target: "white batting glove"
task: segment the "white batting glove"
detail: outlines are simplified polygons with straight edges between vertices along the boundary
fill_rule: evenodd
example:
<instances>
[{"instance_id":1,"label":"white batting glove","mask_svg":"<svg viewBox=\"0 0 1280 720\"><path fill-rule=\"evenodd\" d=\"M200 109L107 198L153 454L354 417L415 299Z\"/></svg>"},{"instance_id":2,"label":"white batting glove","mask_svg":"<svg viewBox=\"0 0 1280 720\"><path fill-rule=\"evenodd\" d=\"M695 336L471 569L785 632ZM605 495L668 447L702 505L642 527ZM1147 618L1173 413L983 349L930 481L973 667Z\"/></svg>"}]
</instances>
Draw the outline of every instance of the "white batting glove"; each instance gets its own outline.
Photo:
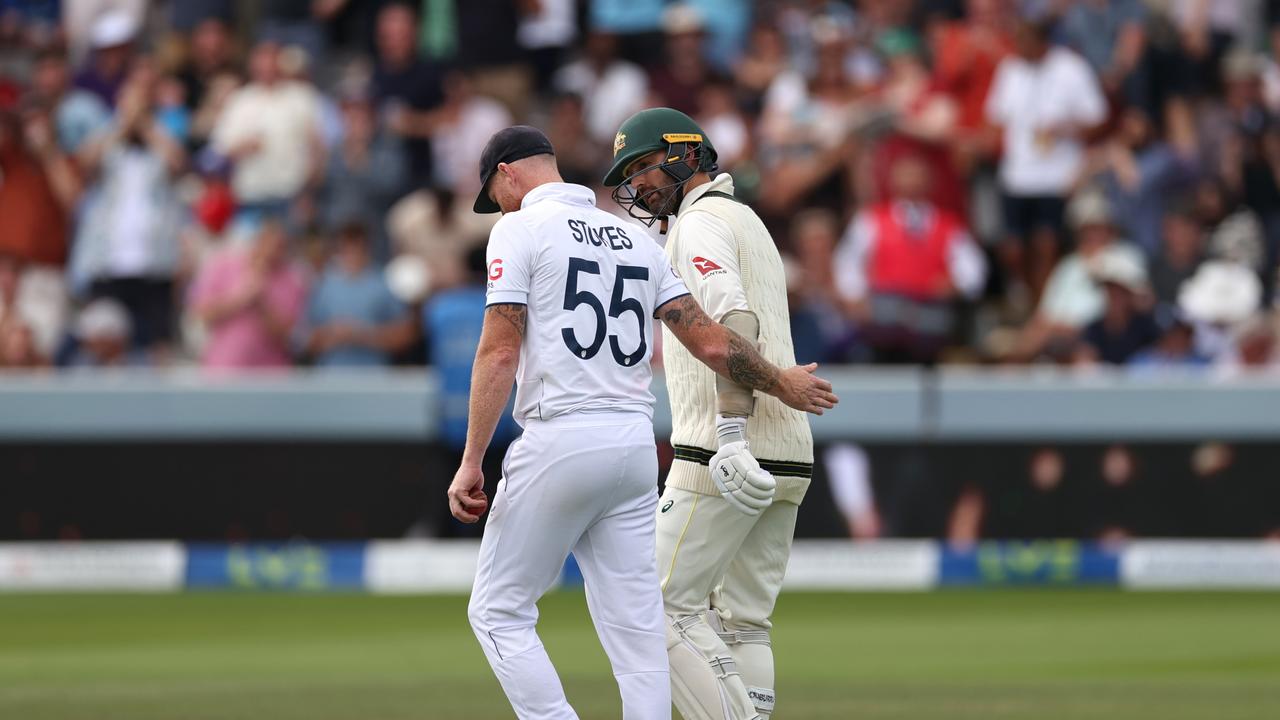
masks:
<instances>
[{"instance_id":1,"label":"white batting glove","mask_svg":"<svg viewBox=\"0 0 1280 720\"><path fill-rule=\"evenodd\" d=\"M719 492L735 509L749 516L756 516L771 504L776 490L776 482L772 475L761 468L758 462L750 452L745 436L745 418L721 418L718 424L719 450L709 462L710 472Z\"/></svg>"}]
</instances>

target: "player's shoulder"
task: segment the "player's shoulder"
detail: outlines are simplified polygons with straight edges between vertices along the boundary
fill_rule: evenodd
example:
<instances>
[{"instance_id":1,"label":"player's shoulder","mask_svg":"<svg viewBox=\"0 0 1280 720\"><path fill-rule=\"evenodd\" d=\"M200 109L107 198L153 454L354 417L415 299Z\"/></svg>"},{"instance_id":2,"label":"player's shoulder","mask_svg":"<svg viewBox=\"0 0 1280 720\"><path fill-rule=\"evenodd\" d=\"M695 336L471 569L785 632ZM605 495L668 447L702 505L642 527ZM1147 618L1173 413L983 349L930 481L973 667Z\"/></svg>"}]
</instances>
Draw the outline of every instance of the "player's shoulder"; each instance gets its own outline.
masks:
<instances>
[{"instance_id":1,"label":"player's shoulder","mask_svg":"<svg viewBox=\"0 0 1280 720\"><path fill-rule=\"evenodd\" d=\"M504 214L493 226L490 231L489 240L490 244L521 246L528 246L536 241L537 236L531 216L526 215L527 210L522 209L517 211Z\"/></svg>"}]
</instances>

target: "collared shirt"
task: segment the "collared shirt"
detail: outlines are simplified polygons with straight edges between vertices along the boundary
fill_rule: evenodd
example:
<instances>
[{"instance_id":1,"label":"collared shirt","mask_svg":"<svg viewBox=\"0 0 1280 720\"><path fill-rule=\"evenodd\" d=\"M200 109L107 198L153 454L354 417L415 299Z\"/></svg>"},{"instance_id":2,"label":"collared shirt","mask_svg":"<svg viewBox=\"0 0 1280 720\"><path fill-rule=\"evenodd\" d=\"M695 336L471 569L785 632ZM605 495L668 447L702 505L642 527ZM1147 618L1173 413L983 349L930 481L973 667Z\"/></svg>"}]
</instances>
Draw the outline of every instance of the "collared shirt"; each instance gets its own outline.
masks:
<instances>
[{"instance_id":1,"label":"collared shirt","mask_svg":"<svg viewBox=\"0 0 1280 720\"><path fill-rule=\"evenodd\" d=\"M514 416L522 426L530 419L546 419L573 412L640 412L651 417L654 398L650 391L653 317L659 307L688 292L659 248L642 227L596 208L594 191L580 185L548 182L525 194L520 210L504 215L491 232L487 252L488 268L487 305L518 304L527 305L526 327L517 372L517 394Z\"/></svg>"},{"instance_id":2,"label":"collared shirt","mask_svg":"<svg viewBox=\"0 0 1280 720\"><path fill-rule=\"evenodd\" d=\"M877 240L877 230L873 212L860 212L850 225L834 254L836 290L847 300L859 300L867 297L870 291L868 268ZM981 292L986 280L987 270L985 257L968 232L956 230L947 245L947 266L952 284L965 298L973 299ZM907 228L932 225L936 211L930 204L898 201L893 206L894 214Z\"/></svg>"}]
</instances>

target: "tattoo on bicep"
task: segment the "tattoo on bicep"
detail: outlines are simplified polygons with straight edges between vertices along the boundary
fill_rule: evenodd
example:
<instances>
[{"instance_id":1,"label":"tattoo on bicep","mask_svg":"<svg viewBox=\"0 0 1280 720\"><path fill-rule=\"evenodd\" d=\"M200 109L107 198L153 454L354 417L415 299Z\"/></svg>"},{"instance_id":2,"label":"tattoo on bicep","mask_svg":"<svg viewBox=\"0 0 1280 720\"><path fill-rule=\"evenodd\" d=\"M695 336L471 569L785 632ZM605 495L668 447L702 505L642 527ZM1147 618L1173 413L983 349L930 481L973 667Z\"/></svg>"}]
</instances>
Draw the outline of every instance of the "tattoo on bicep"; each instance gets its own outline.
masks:
<instances>
[{"instance_id":1,"label":"tattoo on bicep","mask_svg":"<svg viewBox=\"0 0 1280 720\"><path fill-rule=\"evenodd\" d=\"M522 337L524 337L527 317L527 306L522 304L506 303L501 303L488 306L486 312L502 318L511 324Z\"/></svg>"},{"instance_id":2,"label":"tattoo on bicep","mask_svg":"<svg viewBox=\"0 0 1280 720\"><path fill-rule=\"evenodd\" d=\"M777 370L762 357L756 349L742 337L730 330L729 349L726 360L728 377L739 385L762 391L768 391L778 383Z\"/></svg>"}]
</instances>

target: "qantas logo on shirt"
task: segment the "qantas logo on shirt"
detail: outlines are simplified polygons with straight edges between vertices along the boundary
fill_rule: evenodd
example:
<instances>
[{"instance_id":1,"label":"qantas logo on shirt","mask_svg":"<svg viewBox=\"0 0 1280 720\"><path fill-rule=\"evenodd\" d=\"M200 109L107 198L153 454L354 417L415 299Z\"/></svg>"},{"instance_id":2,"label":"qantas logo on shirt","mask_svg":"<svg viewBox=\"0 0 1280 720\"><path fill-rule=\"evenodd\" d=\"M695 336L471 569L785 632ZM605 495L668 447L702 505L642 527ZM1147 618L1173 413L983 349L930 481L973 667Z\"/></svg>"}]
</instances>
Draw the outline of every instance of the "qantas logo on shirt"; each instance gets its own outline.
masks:
<instances>
[{"instance_id":1,"label":"qantas logo on shirt","mask_svg":"<svg viewBox=\"0 0 1280 720\"><path fill-rule=\"evenodd\" d=\"M711 260L700 256L692 257L691 262L704 278L716 271L724 271L718 264Z\"/></svg>"},{"instance_id":2,"label":"qantas logo on shirt","mask_svg":"<svg viewBox=\"0 0 1280 720\"><path fill-rule=\"evenodd\" d=\"M488 279L495 281L501 278L503 274L502 259L498 258L491 261L488 266Z\"/></svg>"}]
</instances>

